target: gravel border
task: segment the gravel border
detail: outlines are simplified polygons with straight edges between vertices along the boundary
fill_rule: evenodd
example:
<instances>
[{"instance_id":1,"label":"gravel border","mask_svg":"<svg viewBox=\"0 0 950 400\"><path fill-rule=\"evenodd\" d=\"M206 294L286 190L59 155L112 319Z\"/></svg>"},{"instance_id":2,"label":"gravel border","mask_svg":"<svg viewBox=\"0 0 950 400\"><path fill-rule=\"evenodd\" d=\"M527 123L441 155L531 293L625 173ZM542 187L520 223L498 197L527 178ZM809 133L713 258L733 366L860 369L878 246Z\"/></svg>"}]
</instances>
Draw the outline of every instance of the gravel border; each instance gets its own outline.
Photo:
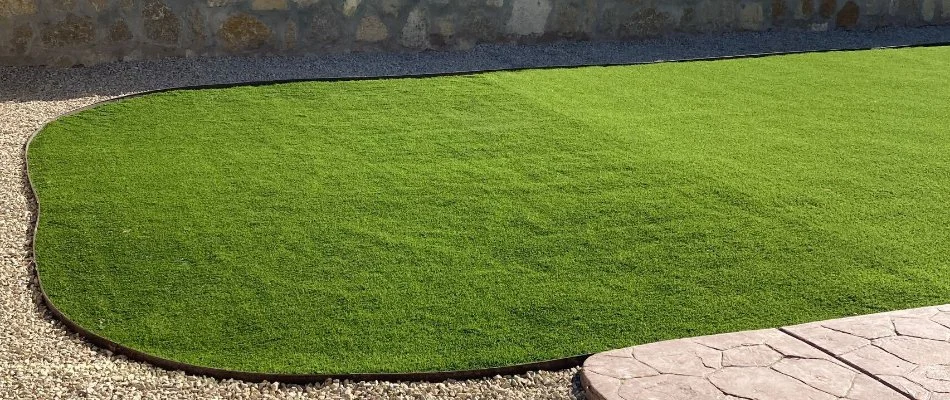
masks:
<instances>
[{"instance_id":1,"label":"gravel border","mask_svg":"<svg viewBox=\"0 0 950 400\"><path fill-rule=\"evenodd\" d=\"M29 258L28 242L32 215L25 178L23 148L29 136L43 124L66 112L121 95L170 87L278 80L402 75L552 66L571 66L595 64L625 64L758 53L790 52L950 43L950 27L893 28L867 32L787 32L737 33L714 36L675 35L668 38L638 42L562 43L535 45L484 45L467 52L428 52L413 54L380 54L360 53L319 57L242 57L179 59L105 64L87 68L59 69L32 67L0 67L0 194L3 216L0 222L0 287L0 398L317 398L322 399L341 398L507 398L516 399L583 398L577 375L578 369L439 383L350 382L331 381L307 386L211 379L163 370L97 349L66 331L41 304Z\"/></svg>"}]
</instances>

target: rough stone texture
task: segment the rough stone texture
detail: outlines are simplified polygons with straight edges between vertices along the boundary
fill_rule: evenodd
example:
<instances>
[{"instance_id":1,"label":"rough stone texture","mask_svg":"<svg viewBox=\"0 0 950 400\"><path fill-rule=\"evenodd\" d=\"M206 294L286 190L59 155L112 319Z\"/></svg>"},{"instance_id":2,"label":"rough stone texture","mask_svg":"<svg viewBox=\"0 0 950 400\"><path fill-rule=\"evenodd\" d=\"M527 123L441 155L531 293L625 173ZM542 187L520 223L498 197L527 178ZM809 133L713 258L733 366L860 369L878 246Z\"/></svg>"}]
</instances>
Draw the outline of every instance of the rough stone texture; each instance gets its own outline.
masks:
<instances>
[{"instance_id":1,"label":"rough stone texture","mask_svg":"<svg viewBox=\"0 0 950 400\"><path fill-rule=\"evenodd\" d=\"M854 365L890 383L912 398L923 400L931 400L950 395L950 311L942 311L946 306L930 307L806 324L787 328L789 332L817 345L830 344L833 352Z\"/></svg>"},{"instance_id":2,"label":"rough stone texture","mask_svg":"<svg viewBox=\"0 0 950 400\"><path fill-rule=\"evenodd\" d=\"M378 16L369 16L363 18L357 30L356 39L363 42L379 42L384 40L389 36L388 29Z\"/></svg>"},{"instance_id":3,"label":"rough stone texture","mask_svg":"<svg viewBox=\"0 0 950 400\"><path fill-rule=\"evenodd\" d=\"M814 12L814 0L801 0L801 7L797 16L799 19L811 17Z\"/></svg>"},{"instance_id":4,"label":"rough stone texture","mask_svg":"<svg viewBox=\"0 0 950 400\"><path fill-rule=\"evenodd\" d=\"M380 0L381 3L380 8L383 14L390 16L395 16L399 15L404 3L400 0Z\"/></svg>"},{"instance_id":5,"label":"rough stone texture","mask_svg":"<svg viewBox=\"0 0 950 400\"><path fill-rule=\"evenodd\" d=\"M284 35L284 49L292 49L297 46L298 28L295 22L291 21L287 24Z\"/></svg>"},{"instance_id":6,"label":"rough stone texture","mask_svg":"<svg viewBox=\"0 0 950 400\"><path fill-rule=\"evenodd\" d=\"M688 31L701 32L712 31L733 30L737 29L737 22L740 6L738 2L733 0L706 0L699 3L692 11L687 19L689 22L683 25L688 26Z\"/></svg>"},{"instance_id":7,"label":"rough stone texture","mask_svg":"<svg viewBox=\"0 0 950 400\"><path fill-rule=\"evenodd\" d=\"M767 329L653 343L596 354L585 362L581 377L589 398L607 400L664 399L838 400L897 400L906 399L901 394L806 343L776 329ZM921 380L934 378L923 375Z\"/></svg>"},{"instance_id":8,"label":"rough stone texture","mask_svg":"<svg viewBox=\"0 0 950 400\"><path fill-rule=\"evenodd\" d=\"M174 56L195 56L260 53L307 54L339 54L357 51L463 50L482 43L528 43L557 40L640 40L684 33L712 33L740 31L800 30L824 31L834 29L867 30L890 26L917 26L925 24L950 24L950 0L839 0L811 0L381 0L0 0L0 65L63 64L79 63L89 65L107 61ZM11 46L14 30L28 24L34 31L34 38ZM250 30L242 33L222 25L234 23L237 14Z\"/></svg>"},{"instance_id":9,"label":"rough stone texture","mask_svg":"<svg viewBox=\"0 0 950 400\"><path fill-rule=\"evenodd\" d=\"M820 17L825 19L829 18L834 15L837 7L836 0L821 0L819 8L819 13Z\"/></svg>"},{"instance_id":10,"label":"rough stone texture","mask_svg":"<svg viewBox=\"0 0 950 400\"><path fill-rule=\"evenodd\" d=\"M415 8L409 14L406 23L403 28L400 43L404 47L416 49L424 49L429 47L428 22L426 18L425 10L420 8Z\"/></svg>"},{"instance_id":11,"label":"rough stone texture","mask_svg":"<svg viewBox=\"0 0 950 400\"><path fill-rule=\"evenodd\" d=\"M787 9L786 0L772 0L771 7L771 13L774 24L777 24L785 18L788 10Z\"/></svg>"},{"instance_id":12,"label":"rough stone texture","mask_svg":"<svg viewBox=\"0 0 950 400\"><path fill-rule=\"evenodd\" d=\"M145 4L142 13L142 17L145 34L148 39L152 41L164 44L173 44L177 42L179 37L181 23L177 16L172 12L169 6L160 0L148 0Z\"/></svg>"},{"instance_id":13,"label":"rough stone texture","mask_svg":"<svg viewBox=\"0 0 950 400\"><path fill-rule=\"evenodd\" d=\"M58 48L75 45L81 45L89 43L93 41L95 37L95 29L92 19L88 17L81 17L74 14L68 14L63 20L47 26L43 29L42 42L45 47Z\"/></svg>"},{"instance_id":14,"label":"rough stone texture","mask_svg":"<svg viewBox=\"0 0 950 400\"><path fill-rule=\"evenodd\" d=\"M510 18L507 24L507 31L513 34L525 36L530 35L536 35L544 33L547 19L553 7L550 0L512 0L513 4Z\"/></svg>"},{"instance_id":15,"label":"rough stone texture","mask_svg":"<svg viewBox=\"0 0 950 400\"><path fill-rule=\"evenodd\" d=\"M597 2L594 0L569 0L559 5L557 9L553 10L551 15L549 24L559 28L553 33L561 38L578 39L588 39L593 32L597 10Z\"/></svg>"},{"instance_id":16,"label":"rough stone texture","mask_svg":"<svg viewBox=\"0 0 950 400\"><path fill-rule=\"evenodd\" d=\"M109 0L89 0L89 2L93 7L96 12L102 12L106 10L110 7L110 3Z\"/></svg>"},{"instance_id":17,"label":"rough stone texture","mask_svg":"<svg viewBox=\"0 0 950 400\"><path fill-rule=\"evenodd\" d=\"M348 17L353 16L356 12L358 8L361 3L361 0L345 0L343 6L343 14Z\"/></svg>"},{"instance_id":18,"label":"rough stone texture","mask_svg":"<svg viewBox=\"0 0 950 400\"><path fill-rule=\"evenodd\" d=\"M922 0L922 6L921 15L924 21L930 22L934 19L936 12L936 0Z\"/></svg>"},{"instance_id":19,"label":"rough stone texture","mask_svg":"<svg viewBox=\"0 0 950 400\"><path fill-rule=\"evenodd\" d=\"M764 18L762 6L757 3L743 5L739 14L739 20L740 28L746 30L760 30L764 28Z\"/></svg>"},{"instance_id":20,"label":"rough stone texture","mask_svg":"<svg viewBox=\"0 0 950 400\"><path fill-rule=\"evenodd\" d=\"M655 8L649 8L633 14L629 21L621 24L618 36L622 38L653 37L661 35L671 23L670 14L656 10Z\"/></svg>"},{"instance_id":21,"label":"rough stone texture","mask_svg":"<svg viewBox=\"0 0 950 400\"><path fill-rule=\"evenodd\" d=\"M222 40L226 48L232 51L242 51L251 50L263 47L271 41L272 37L272 30L265 24L258 19L248 14L241 14L232 16L225 21L218 33L219 38Z\"/></svg>"},{"instance_id":22,"label":"rough stone texture","mask_svg":"<svg viewBox=\"0 0 950 400\"><path fill-rule=\"evenodd\" d=\"M75 10L76 0L59 0L46 3L41 6L50 8L50 10L60 12L74 12ZM37 7L40 12L44 11L44 9ZM36 4L40 4L40 0L36 0Z\"/></svg>"},{"instance_id":23,"label":"rough stone texture","mask_svg":"<svg viewBox=\"0 0 950 400\"><path fill-rule=\"evenodd\" d=\"M200 49L204 47L206 43L208 35L206 26L203 22L205 17L199 8L193 8L187 15L187 24L190 35L191 43L192 48Z\"/></svg>"},{"instance_id":24,"label":"rough stone texture","mask_svg":"<svg viewBox=\"0 0 950 400\"><path fill-rule=\"evenodd\" d=\"M37 11L37 7L36 0L0 0L0 17L12 17L35 14Z\"/></svg>"},{"instance_id":25,"label":"rough stone texture","mask_svg":"<svg viewBox=\"0 0 950 400\"><path fill-rule=\"evenodd\" d=\"M131 40L133 36L126 23L122 21L117 21L110 30L109 34L109 38L110 42L121 42Z\"/></svg>"},{"instance_id":26,"label":"rough stone texture","mask_svg":"<svg viewBox=\"0 0 950 400\"><path fill-rule=\"evenodd\" d=\"M900 17L905 19L918 18L918 12L920 8L917 0L899 0L891 2L890 16Z\"/></svg>"},{"instance_id":27,"label":"rough stone texture","mask_svg":"<svg viewBox=\"0 0 950 400\"><path fill-rule=\"evenodd\" d=\"M342 23L331 5L326 2L317 5L317 10L309 25L311 26L308 36L308 40L313 47L325 47L334 45L342 38Z\"/></svg>"},{"instance_id":28,"label":"rough stone texture","mask_svg":"<svg viewBox=\"0 0 950 400\"><path fill-rule=\"evenodd\" d=\"M288 4L287 0L253 0L251 4L252 10L261 11L286 10L288 9Z\"/></svg>"},{"instance_id":29,"label":"rough stone texture","mask_svg":"<svg viewBox=\"0 0 950 400\"><path fill-rule=\"evenodd\" d=\"M852 29L856 27L858 23L860 15L860 11L858 5L852 1L848 0L842 7L837 14L836 19L836 25L841 28Z\"/></svg>"},{"instance_id":30,"label":"rough stone texture","mask_svg":"<svg viewBox=\"0 0 950 400\"><path fill-rule=\"evenodd\" d=\"M11 36L10 43L14 54L20 55L25 54L34 35L32 28L27 25L25 25L15 28Z\"/></svg>"}]
</instances>

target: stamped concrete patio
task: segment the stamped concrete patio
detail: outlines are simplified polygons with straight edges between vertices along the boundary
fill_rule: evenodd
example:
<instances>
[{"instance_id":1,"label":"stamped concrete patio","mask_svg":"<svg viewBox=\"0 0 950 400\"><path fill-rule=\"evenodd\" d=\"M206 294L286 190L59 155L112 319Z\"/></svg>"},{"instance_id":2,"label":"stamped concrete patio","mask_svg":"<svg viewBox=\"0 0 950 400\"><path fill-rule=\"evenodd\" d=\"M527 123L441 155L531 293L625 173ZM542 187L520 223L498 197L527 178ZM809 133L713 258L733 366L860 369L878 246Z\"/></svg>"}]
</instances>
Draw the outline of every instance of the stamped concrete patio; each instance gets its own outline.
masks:
<instances>
[{"instance_id":1,"label":"stamped concrete patio","mask_svg":"<svg viewBox=\"0 0 950 400\"><path fill-rule=\"evenodd\" d=\"M614 350L594 355L585 362L581 377L589 399L653 400L668 399L836 400L950 400L950 305L944 305L823 321L787 327L672 340Z\"/></svg>"}]
</instances>

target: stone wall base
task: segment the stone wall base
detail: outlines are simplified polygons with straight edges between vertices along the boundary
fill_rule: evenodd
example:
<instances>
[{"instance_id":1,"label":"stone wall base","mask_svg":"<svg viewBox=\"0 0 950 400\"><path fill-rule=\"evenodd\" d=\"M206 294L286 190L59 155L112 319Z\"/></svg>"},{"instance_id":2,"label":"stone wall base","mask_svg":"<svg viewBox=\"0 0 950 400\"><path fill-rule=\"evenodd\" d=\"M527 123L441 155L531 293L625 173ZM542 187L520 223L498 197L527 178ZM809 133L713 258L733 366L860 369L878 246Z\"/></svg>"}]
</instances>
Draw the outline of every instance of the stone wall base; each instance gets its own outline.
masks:
<instances>
[{"instance_id":1,"label":"stone wall base","mask_svg":"<svg viewBox=\"0 0 950 400\"><path fill-rule=\"evenodd\" d=\"M529 42L559 40L617 40L653 37L675 32L699 33L780 29L791 30L873 29L884 26L912 26L950 23L950 0L0 0L0 65L90 65L109 61L178 56L245 54L324 54L357 51L415 51L429 49L468 49L478 43Z\"/></svg>"}]
</instances>

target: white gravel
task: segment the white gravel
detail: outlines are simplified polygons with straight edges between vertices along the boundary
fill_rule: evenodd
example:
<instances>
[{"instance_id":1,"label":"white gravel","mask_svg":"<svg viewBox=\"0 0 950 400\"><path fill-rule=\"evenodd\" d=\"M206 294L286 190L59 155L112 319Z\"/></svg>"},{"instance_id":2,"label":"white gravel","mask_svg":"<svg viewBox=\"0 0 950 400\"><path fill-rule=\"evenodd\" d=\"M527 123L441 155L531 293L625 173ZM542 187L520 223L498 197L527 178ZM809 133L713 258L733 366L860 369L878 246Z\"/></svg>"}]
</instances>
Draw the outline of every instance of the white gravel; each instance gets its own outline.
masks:
<instances>
[{"instance_id":1,"label":"white gravel","mask_svg":"<svg viewBox=\"0 0 950 400\"><path fill-rule=\"evenodd\" d=\"M0 288L0 397L16 399L104 398L155 399L194 398L308 398L331 399L382 398L407 399L459 398L466 399L561 399L584 398L578 386L577 369L531 373L520 376L441 383L329 382L307 386L223 381L170 372L108 354L69 334L59 323L52 320L38 301L27 251L30 216L25 186L23 145L31 133L58 115L117 95L145 90L186 85L334 76L380 75L504 68L522 66L634 62L779 50L799 50L844 47L864 47L950 41L950 27L935 27L913 30L891 30L867 34L845 33L822 36L800 33L736 34L717 39L680 37L668 40L630 44L565 44L530 46L483 46L466 53L426 53L418 55L385 55L355 54L322 58L286 57L173 60L104 65L91 68L61 70L0 67L0 195L2 199Z\"/></svg>"}]
</instances>

